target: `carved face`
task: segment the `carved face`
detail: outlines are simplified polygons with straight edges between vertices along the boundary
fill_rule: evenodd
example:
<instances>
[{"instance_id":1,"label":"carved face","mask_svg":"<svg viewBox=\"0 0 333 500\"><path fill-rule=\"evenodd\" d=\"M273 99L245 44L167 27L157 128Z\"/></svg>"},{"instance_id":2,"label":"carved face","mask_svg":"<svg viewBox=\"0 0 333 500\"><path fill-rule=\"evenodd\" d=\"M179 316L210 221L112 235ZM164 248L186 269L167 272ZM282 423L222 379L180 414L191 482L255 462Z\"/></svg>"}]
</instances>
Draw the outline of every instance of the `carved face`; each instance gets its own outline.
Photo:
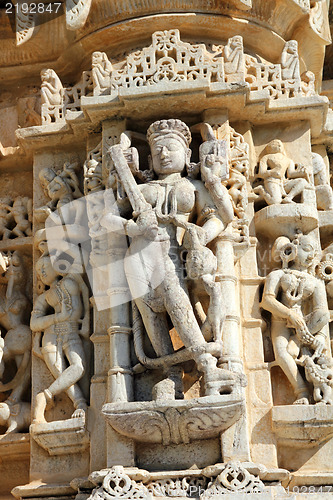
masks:
<instances>
[{"instance_id":1,"label":"carved face","mask_svg":"<svg viewBox=\"0 0 333 500\"><path fill-rule=\"evenodd\" d=\"M267 146L267 152L271 154L274 153L284 153L284 148L282 142L279 140L278 139L271 141Z\"/></svg>"},{"instance_id":2,"label":"carved face","mask_svg":"<svg viewBox=\"0 0 333 500\"><path fill-rule=\"evenodd\" d=\"M235 36L234 38L233 36L232 45L235 47L242 47L242 37L240 36Z\"/></svg>"},{"instance_id":3,"label":"carved face","mask_svg":"<svg viewBox=\"0 0 333 500\"><path fill-rule=\"evenodd\" d=\"M49 69L45 69L41 71L41 80L43 81L47 81L51 78L52 74L52 70Z\"/></svg>"},{"instance_id":4,"label":"carved face","mask_svg":"<svg viewBox=\"0 0 333 500\"><path fill-rule=\"evenodd\" d=\"M52 265L51 260L48 256L44 256L39 259L36 264L36 272L43 284L48 285L50 286L55 280L58 275L58 274Z\"/></svg>"},{"instance_id":5,"label":"carved face","mask_svg":"<svg viewBox=\"0 0 333 500\"><path fill-rule=\"evenodd\" d=\"M297 53L298 46L297 41L293 40L290 40L292 41L287 42L287 46L290 52L295 52Z\"/></svg>"},{"instance_id":6,"label":"carved face","mask_svg":"<svg viewBox=\"0 0 333 500\"><path fill-rule=\"evenodd\" d=\"M312 264L315 256L315 249L312 240L307 236L299 236L299 242L297 246L297 254L295 260L295 262L305 268L309 268Z\"/></svg>"},{"instance_id":7,"label":"carved face","mask_svg":"<svg viewBox=\"0 0 333 500\"><path fill-rule=\"evenodd\" d=\"M151 146L152 163L154 171L158 174L165 175L175 173L180 173L184 170L187 159L189 159L190 151L185 148L181 141L171 135L165 135L157 139Z\"/></svg>"},{"instance_id":8,"label":"carved face","mask_svg":"<svg viewBox=\"0 0 333 500\"><path fill-rule=\"evenodd\" d=\"M101 52L94 52L92 55L92 65L95 66L103 63L103 53Z\"/></svg>"}]
</instances>

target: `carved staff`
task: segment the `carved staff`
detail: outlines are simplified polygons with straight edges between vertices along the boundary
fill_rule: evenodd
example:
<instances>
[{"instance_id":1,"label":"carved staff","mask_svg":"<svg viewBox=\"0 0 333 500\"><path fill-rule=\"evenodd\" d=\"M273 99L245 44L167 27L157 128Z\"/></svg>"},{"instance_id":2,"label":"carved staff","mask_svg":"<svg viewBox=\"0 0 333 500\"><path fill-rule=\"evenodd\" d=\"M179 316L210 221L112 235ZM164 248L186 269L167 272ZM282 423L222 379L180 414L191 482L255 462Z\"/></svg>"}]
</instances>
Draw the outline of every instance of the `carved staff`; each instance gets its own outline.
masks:
<instances>
[{"instance_id":1,"label":"carved staff","mask_svg":"<svg viewBox=\"0 0 333 500\"><path fill-rule=\"evenodd\" d=\"M145 199L141 192L129 167L123 151L131 145L129 139L124 132L121 136L120 144L116 145L110 147L109 152L110 155L118 175L119 179L123 186L133 209L133 215L137 216L145 212L152 212L152 207ZM157 225L157 218L156 223Z\"/></svg>"}]
</instances>

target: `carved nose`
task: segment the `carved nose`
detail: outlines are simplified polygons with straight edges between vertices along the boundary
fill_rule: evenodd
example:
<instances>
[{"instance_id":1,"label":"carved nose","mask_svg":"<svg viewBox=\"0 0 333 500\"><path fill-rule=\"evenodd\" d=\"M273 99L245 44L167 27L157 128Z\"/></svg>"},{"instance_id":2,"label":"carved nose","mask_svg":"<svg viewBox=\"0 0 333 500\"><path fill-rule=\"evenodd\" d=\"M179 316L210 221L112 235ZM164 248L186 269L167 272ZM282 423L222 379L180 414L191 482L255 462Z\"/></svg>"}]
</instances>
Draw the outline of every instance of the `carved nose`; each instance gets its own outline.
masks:
<instances>
[{"instance_id":1,"label":"carved nose","mask_svg":"<svg viewBox=\"0 0 333 500\"><path fill-rule=\"evenodd\" d=\"M162 159L168 157L169 155L168 149L164 146L161 151L161 157Z\"/></svg>"}]
</instances>

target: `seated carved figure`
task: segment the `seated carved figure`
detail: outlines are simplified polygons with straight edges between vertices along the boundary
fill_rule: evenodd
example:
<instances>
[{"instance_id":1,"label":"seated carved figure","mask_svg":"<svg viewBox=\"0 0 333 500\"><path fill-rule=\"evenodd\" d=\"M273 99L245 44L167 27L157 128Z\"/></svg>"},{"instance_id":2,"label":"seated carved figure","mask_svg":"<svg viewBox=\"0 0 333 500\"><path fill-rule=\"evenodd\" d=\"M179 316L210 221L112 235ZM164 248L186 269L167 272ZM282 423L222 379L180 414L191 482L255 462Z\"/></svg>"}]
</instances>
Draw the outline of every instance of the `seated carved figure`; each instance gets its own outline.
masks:
<instances>
[{"instance_id":1,"label":"seated carved figure","mask_svg":"<svg viewBox=\"0 0 333 500\"><path fill-rule=\"evenodd\" d=\"M258 199L263 199L269 205L283 203L292 203L295 197L302 193L305 187L309 186L310 177L306 168L302 165L297 165L287 156L281 141L277 139L270 142L266 147L260 160L257 178L263 180L263 185L256 186L253 190Z\"/></svg>"},{"instance_id":2,"label":"seated carved figure","mask_svg":"<svg viewBox=\"0 0 333 500\"><path fill-rule=\"evenodd\" d=\"M276 363L282 368L293 388L296 397L295 404L309 404L309 394L307 385L300 372L299 367L302 356L311 354L314 359L318 358L326 348L326 339L328 332L329 313L324 281L315 276L314 269L316 247L312 236L297 234L292 242L287 237L279 237L276 241L273 248L273 257L279 256L282 261L282 269L273 271L266 277L261 306L271 313L271 334Z\"/></svg>"},{"instance_id":3,"label":"seated carved figure","mask_svg":"<svg viewBox=\"0 0 333 500\"><path fill-rule=\"evenodd\" d=\"M188 248L187 269L193 277L202 280L212 299L211 308L217 314L218 297L214 283L214 255L206 246L218 236L233 219L233 206L226 187L221 183L221 158L213 154L207 154L201 162L201 180L193 180L184 175L189 164L191 152L190 148L191 134L186 124L177 119L156 121L148 128L147 137L151 150L151 163L156 179L142 184L137 184L129 168L123 150L127 150L130 142L111 147L110 154L132 206L134 216L128 220L108 212L102 220L102 225L112 230L125 231L132 240L125 260L125 273L136 307L140 314L145 328L158 358L154 363L165 369L167 376L172 370L172 364L179 364L179 358L169 363L174 351L169 332L168 316L188 352L195 361L199 370L204 374L205 394L219 394L222 388L233 384L234 374L217 366L216 353L211 354L206 339L211 336L205 332L205 337L197 320L182 271L182 242ZM206 326L215 331L211 337L216 337L216 324L210 311ZM154 280L154 276L161 276L160 280ZM189 222L196 219L196 224Z\"/></svg>"},{"instance_id":4,"label":"seated carved figure","mask_svg":"<svg viewBox=\"0 0 333 500\"><path fill-rule=\"evenodd\" d=\"M103 52L97 52L97 51L92 54L92 76L94 87L94 92L98 95L106 89L110 88L110 76L112 69L112 65L108 59L106 54Z\"/></svg>"},{"instance_id":5,"label":"seated carved figure","mask_svg":"<svg viewBox=\"0 0 333 500\"><path fill-rule=\"evenodd\" d=\"M224 53L223 51L224 59L224 67L226 75L236 73L244 71L244 60L243 45L243 41L242 37L237 35L229 39L227 44L224 48Z\"/></svg>"},{"instance_id":6,"label":"seated carved figure","mask_svg":"<svg viewBox=\"0 0 333 500\"><path fill-rule=\"evenodd\" d=\"M85 354L81 336L86 338L89 334L89 311L88 290L79 274L69 274L62 276L54 269L49 256L43 256L37 261L36 268L40 280L50 288L37 297L31 317L31 329L35 334L33 344L33 353L42 358L55 380L50 386L36 396L36 400L33 423L45 422L45 412L47 404L51 403L55 395L65 392L73 403L75 410L72 416L77 417L84 416L87 405L85 397L77 383L82 377L85 371ZM40 341L42 333L42 346L40 349ZM54 309L54 313L50 313L50 309Z\"/></svg>"},{"instance_id":7,"label":"seated carved figure","mask_svg":"<svg viewBox=\"0 0 333 500\"><path fill-rule=\"evenodd\" d=\"M61 82L58 76L53 69L43 69L41 72L41 81L42 79L41 88L41 105L45 104L49 106L58 106L62 104L63 98L63 94L64 90Z\"/></svg>"},{"instance_id":8,"label":"seated carved figure","mask_svg":"<svg viewBox=\"0 0 333 500\"><path fill-rule=\"evenodd\" d=\"M281 59L282 77L285 80L296 79L300 78L299 66L298 49L298 44L296 40L291 40L286 42L283 51L281 55Z\"/></svg>"}]
</instances>

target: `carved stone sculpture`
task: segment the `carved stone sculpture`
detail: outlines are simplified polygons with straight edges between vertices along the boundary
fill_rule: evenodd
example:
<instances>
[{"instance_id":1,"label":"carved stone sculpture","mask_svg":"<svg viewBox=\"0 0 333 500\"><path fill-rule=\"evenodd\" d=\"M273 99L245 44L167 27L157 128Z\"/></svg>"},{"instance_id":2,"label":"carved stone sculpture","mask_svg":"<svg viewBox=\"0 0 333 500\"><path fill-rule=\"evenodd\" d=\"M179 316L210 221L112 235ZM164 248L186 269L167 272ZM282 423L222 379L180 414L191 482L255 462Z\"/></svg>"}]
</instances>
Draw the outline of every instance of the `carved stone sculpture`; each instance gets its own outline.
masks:
<instances>
[{"instance_id":1,"label":"carved stone sculpture","mask_svg":"<svg viewBox=\"0 0 333 500\"><path fill-rule=\"evenodd\" d=\"M50 288L40 295L36 300L31 318L31 329L35 334L33 344L34 353L43 359L55 380L49 387L37 395L34 413L33 423L39 423L46 422L44 414L47 404L51 402L55 395L66 392L73 403L75 410L72 417L83 417L87 407L85 398L77 383L83 376L85 369L85 353L81 338L89 336L89 310L88 289L79 274L69 274L61 277L53 267L49 256L44 256L39 259L36 267L39 279ZM52 315L48 313L50 307L55 311ZM42 343L40 348L41 335Z\"/></svg>"},{"instance_id":2,"label":"carved stone sculpture","mask_svg":"<svg viewBox=\"0 0 333 500\"><path fill-rule=\"evenodd\" d=\"M94 87L94 92L98 95L103 94L103 92L110 87L110 78L112 69L112 65L108 59L106 54L102 52L94 52L92 55L92 76Z\"/></svg>"},{"instance_id":3,"label":"carved stone sculpture","mask_svg":"<svg viewBox=\"0 0 333 500\"><path fill-rule=\"evenodd\" d=\"M26 237L32 235L32 199L27 197L19 196L14 199L14 200L9 197L0 198L0 236L2 236L2 240L12 239L16 237Z\"/></svg>"},{"instance_id":4,"label":"carved stone sculpture","mask_svg":"<svg viewBox=\"0 0 333 500\"><path fill-rule=\"evenodd\" d=\"M2 330L2 347L0 343L0 380L2 380L6 372L6 365L13 361L16 365L16 372L12 378L6 383L0 382L0 392L5 393L11 391L9 400L7 401L8 405L21 402L30 383L31 343L31 332L28 323L31 309L31 305L29 300L24 291L26 280L26 275L23 265L23 261L19 253L16 251L7 255L7 268L1 279L0 325Z\"/></svg>"},{"instance_id":5,"label":"carved stone sculpture","mask_svg":"<svg viewBox=\"0 0 333 500\"><path fill-rule=\"evenodd\" d=\"M333 192L328 179L327 168L323 159L318 153L312 153L313 169L314 183L316 192L317 206L318 210L333 210Z\"/></svg>"},{"instance_id":6,"label":"carved stone sculpture","mask_svg":"<svg viewBox=\"0 0 333 500\"><path fill-rule=\"evenodd\" d=\"M299 65L298 54L298 45L296 40L291 40L286 42L281 56L282 78L286 80L296 79L300 79Z\"/></svg>"},{"instance_id":7,"label":"carved stone sculpture","mask_svg":"<svg viewBox=\"0 0 333 500\"><path fill-rule=\"evenodd\" d=\"M314 401L318 404L333 404L333 359L322 355L314 363L313 357L306 356L302 363L305 368L306 379L313 384L314 389L313 393Z\"/></svg>"},{"instance_id":8,"label":"carved stone sculpture","mask_svg":"<svg viewBox=\"0 0 333 500\"><path fill-rule=\"evenodd\" d=\"M233 38L229 39L227 44L224 48L223 54L224 56L224 66L226 75L244 72L245 68L244 64L243 40L241 36L234 36Z\"/></svg>"},{"instance_id":9,"label":"carved stone sculpture","mask_svg":"<svg viewBox=\"0 0 333 500\"><path fill-rule=\"evenodd\" d=\"M311 353L314 359L318 359L326 348L327 327L329 320L329 315L324 282L314 275L314 261L317 251L312 235L297 234L292 241L284 237L279 237L275 242L272 254L282 261L282 269L273 271L266 277L261 306L271 313L271 335L276 362L282 368L293 388L296 398L294 404L309 404L309 395L307 385L298 368L298 359L300 355ZM309 371L307 377L311 377Z\"/></svg>"},{"instance_id":10,"label":"carved stone sculpture","mask_svg":"<svg viewBox=\"0 0 333 500\"><path fill-rule=\"evenodd\" d=\"M49 215L59 209L68 205L67 210L71 210L71 205L69 205L73 200L83 196L79 189L79 182L75 170L77 166L77 163L70 164L68 161L64 165L62 170L58 171L50 167L47 167L41 170L39 174L39 178L45 194L47 196L52 200L45 205L36 210L36 215L41 222L44 222ZM75 207L72 223L78 223L82 214L82 212L77 211ZM54 214L54 217L59 219L59 223L62 224L59 214Z\"/></svg>"},{"instance_id":11,"label":"carved stone sculpture","mask_svg":"<svg viewBox=\"0 0 333 500\"><path fill-rule=\"evenodd\" d=\"M12 219L11 206L12 200L7 197L0 200L0 234L4 240L9 238L11 234L11 231L9 227L11 225Z\"/></svg>"},{"instance_id":12,"label":"carved stone sculpture","mask_svg":"<svg viewBox=\"0 0 333 500\"><path fill-rule=\"evenodd\" d=\"M154 122L148 129L147 136L151 151L152 167L157 178L145 184L137 185L124 157L123 150L128 148L128 139L123 139L123 145L111 147L110 154L121 182L131 203L135 220L120 219L113 214L106 214L101 224L110 229L120 224L131 239L131 243L128 254L129 258L125 260L125 272L136 306L140 312L145 328L157 355L161 358L159 366L169 367L173 365L172 358L173 349L166 319L167 312L173 324L186 348L190 349L200 371L204 372L205 386L205 394L218 394L226 385L229 391L235 377L230 372L216 366L217 360L208 352L209 348L195 316L184 279L181 275L181 263L178 255L176 261L170 259L170 249L179 253L180 247L177 238L177 227L183 227L185 231L184 239L189 249L187 267L195 278L206 275L211 275L206 280L206 287L214 289L214 264L210 262L211 251L206 248L207 244L216 238L233 218L233 209L227 189L221 184L221 158L213 153L204 155L201 170L205 185L200 180L192 180L181 176L190 159L189 145L192 137L188 128L181 120L170 119ZM152 266L160 272L164 269L160 284L153 286L153 282L145 277L146 270L140 262L143 256L146 266ZM195 212L200 223L195 225L188 222ZM150 253L155 246L157 251L153 261ZM149 242L151 250L144 251L144 247L149 248Z\"/></svg>"},{"instance_id":13,"label":"carved stone sculpture","mask_svg":"<svg viewBox=\"0 0 333 500\"><path fill-rule=\"evenodd\" d=\"M13 206L11 210L14 220L16 224L12 231L14 235L19 237L32 236L32 227L31 229L32 221L32 199L25 197L19 197L14 200Z\"/></svg>"},{"instance_id":14,"label":"carved stone sculpture","mask_svg":"<svg viewBox=\"0 0 333 500\"><path fill-rule=\"evenodd\" d=\"M6 434L10 434L22 431L27 431L31 422L31 407L30 403L24 402L14 402L10 400L6 400L8 401L0 403L0 426L7 426Z\"/></svg>"},{"instance_id":15,"label":"carved stone sculpture","mask_svg":"<svg viewBox=\"0 0 333 500\"><path fill-rule=\"evenodd\" d=\"M305 166L301 165L296 165L286 154L281 140L275 139L268 144L265 149L259 163L259 168L257 174L257 178L263 180L263 185L256 186L253 191L258 195L259 199L263 199L269 205L283 203L292 203L295 197L301 194L305 187L309 186L310 176L309 172Z\"/></svg>"},{"instance_id":16,"label":"carved stone sculpture","mask_svg":"<svg viewBox=\"0 0 333 500\"><path fill-rule=\"evenodd\" d=\"M242 499L325 498L333 492L333 360L332 356L333 286L333 104L332 55L329 28L329 0L166 0L66 0L40 2L9 0L0 11L0 171L0 500L13 496L19 500L98 500L190 498L201 500L224 498ZM15 48L14 20L18 26L17 41L27 42Z\"/></svg>"},{"instance_id":17,"label":"carved stone sculpture","mask_svg":"<svg viewBox=\"0 0 333 500\"><path fill-rule=\"evenodd\" d=\"M53 69L43 69L41 72L41 81L42 79L41 88L41 105L45 104L49 106L58 106L62 104L63 94L63 87L61 82L58 76Z\"/></svg>"}]
</instances>

